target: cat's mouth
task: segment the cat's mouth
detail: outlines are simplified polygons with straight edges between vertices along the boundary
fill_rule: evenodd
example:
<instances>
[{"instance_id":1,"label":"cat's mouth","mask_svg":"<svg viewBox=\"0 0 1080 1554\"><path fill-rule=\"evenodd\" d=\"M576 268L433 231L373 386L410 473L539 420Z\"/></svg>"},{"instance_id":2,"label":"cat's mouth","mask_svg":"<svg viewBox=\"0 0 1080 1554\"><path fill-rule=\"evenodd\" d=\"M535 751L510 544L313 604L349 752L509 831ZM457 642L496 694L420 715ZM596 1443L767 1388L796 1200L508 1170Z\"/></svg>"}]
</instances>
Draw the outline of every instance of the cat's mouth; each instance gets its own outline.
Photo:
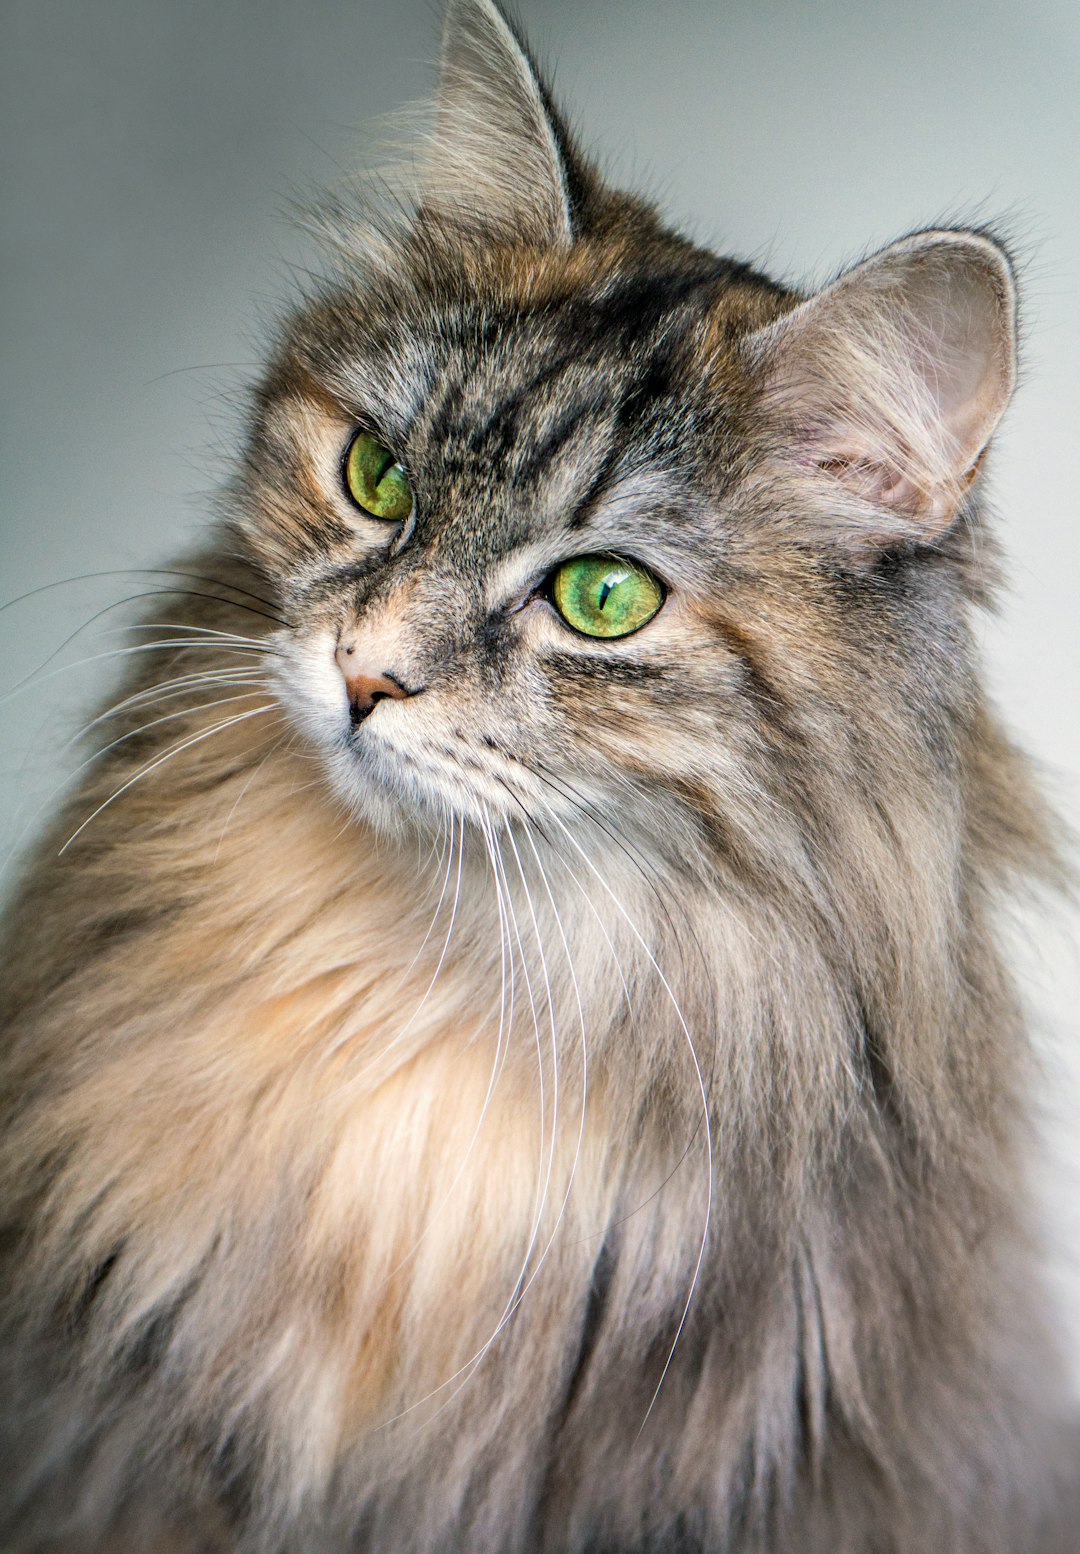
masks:
<instances>
[{"instance_id":1,"label":"cat's mouth","mask_svg":"<svg viewBox=\"0 0 1080 1554\"><path fill-rule=\"evenodd\" d=\"M545 804L544 792L523 763L507 755L490 739L474 738L459 730L436 733L406 724L406 709L377 709L342 733L341 752L345 760L333 763L334 786L359 812L369 813L372 796L381 808L388 800L414 817L443 825L450 814L473 821L483 827L521 815L532 816Z\"/></svg>"}]
</instances>

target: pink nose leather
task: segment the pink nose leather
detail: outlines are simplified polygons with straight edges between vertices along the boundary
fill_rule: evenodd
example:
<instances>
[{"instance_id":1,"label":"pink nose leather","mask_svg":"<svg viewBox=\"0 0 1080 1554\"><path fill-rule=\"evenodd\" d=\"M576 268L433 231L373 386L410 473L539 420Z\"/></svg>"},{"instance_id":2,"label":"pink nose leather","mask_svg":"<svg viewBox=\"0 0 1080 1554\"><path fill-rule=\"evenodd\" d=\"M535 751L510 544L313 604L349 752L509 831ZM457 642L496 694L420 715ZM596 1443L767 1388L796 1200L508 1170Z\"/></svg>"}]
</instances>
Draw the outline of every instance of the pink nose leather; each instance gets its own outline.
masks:
<instances>
[{"instance_id":1,"label":"pink nose leather","mask_svg":"<svg viewBox=\"0 0 1080 1554\"><path fill-rule=\"evenodd\" d=\"M344 644L338 647L335 657L345 681L352 724L357 725L372 712L378 701L389 698L406 699L411 693L395 679L385 674L373 675L364 671L353 659L351 648Z\"/></svg>"}]
</instances>

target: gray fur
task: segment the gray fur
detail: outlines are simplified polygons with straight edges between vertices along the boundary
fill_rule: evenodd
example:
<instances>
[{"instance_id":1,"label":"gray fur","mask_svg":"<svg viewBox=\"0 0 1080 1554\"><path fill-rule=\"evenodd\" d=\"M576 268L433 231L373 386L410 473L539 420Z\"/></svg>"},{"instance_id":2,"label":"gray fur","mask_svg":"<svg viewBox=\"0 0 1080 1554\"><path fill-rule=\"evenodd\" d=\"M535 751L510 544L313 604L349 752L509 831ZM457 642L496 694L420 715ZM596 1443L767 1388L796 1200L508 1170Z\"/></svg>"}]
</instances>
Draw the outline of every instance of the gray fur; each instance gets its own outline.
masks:
<instances>
[{"instance_id":1,"label":"gray fur","mask_svg":"<svg viewBox=\"0 0 1080 1554\"><path fill-rule=\"evenodd\" d=\"M265 377L220 531L175 604L176 636L144 656L105 723L111 745L33 861L5 932L0 1203L5 1281L2 1545L13 1554L391 1554L1032 1554L1048 1548L1071 1450L1026 1219L1027 1039L995 928L1007 892L1060 877L1041 796L982 693L971 630L997 579L980 500L984 452L1013 385L1013 299L1008 256L986 233L916 233L812 299L673 236L641 203L605 189L572 145L525 53L488 0L454 0L434 170L408 207L352 210L338 232L339 268L286 325ZM668 596L652 623L623 640L583 638L558 619L547 580L559 561L594 552L629 556L654 570ZM341 459L357 427L381 438L409 472L417 507L400 530L358 511L341 483ZM410 689L353 726L335 656L346 641L363 663ZM479 203L461 199L477 133L494 134ZM489 111L460 128L469 70Z\"/></svg>"}]
</instances>

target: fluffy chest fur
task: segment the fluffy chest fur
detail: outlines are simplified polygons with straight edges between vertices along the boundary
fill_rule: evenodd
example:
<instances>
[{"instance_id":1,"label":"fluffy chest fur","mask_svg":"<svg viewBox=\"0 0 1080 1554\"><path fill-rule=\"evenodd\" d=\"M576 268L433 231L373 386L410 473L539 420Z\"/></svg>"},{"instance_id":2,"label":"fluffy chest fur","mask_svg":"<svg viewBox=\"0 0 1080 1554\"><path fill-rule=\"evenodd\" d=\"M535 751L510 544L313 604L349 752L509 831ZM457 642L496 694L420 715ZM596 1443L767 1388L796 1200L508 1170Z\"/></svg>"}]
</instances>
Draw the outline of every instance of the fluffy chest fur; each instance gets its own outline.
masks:
<instances>
[{"instance_id":1,"label":"fluffy chest fur","mask_svg":"<svg viewBox=\"0 0 1080 1554\"><path fill-rule=\"evenodd\" d=\"M914 1388L901 1405L880 1389L882 1342L966 1367L972 1320L985 1336L1001 1316L958 1252L988 1184L956 1172L948 1205L912 1204L921 1147L881 1091L845 986L806 921L777 934L773 908L675 897L642 880L628 844L595 851L550 848L538 834L485 849L457 826L426 854L342 830L337 809L310 801L311 762L266 746L241 725L229 775L207 794L195 745L167 803L143 796L155 817L153 881L141 870L146 842L98 861L97 896L127 906L127 927L80 986L79 1003L103 1034L89 1068L64 989L41 997L36 1028L56 1054L44 1104L25 1107L8 1158L42 1161L19 1192L48 1194L32 1266L98 1358L90 1371L58 1383L51 1406L81 1421L91 1443L109 1417L102 1378L125 1377L137 1439L168 1439L196 1496L224 1506L226 1547L236 1514L264 1540L282 1515L303 1548L336 1548L362 1505L377 1548L408 1513L418 1549L457 1540L589 1547L597 1535L667 1540L691 1504L698 1537L713 1538L737 1506L768 1523L782 1497L802 1503L802 1468L833 1456L838 1418L856 1458L916 1419L940 1452L977 1441L960 1416L929 1422L943 1401ZM119 1464L105 1437L91 1484L107 1498L131 1479L135 1439ZM994 1379L995 1397L1025 1351L1012 1333ZM933 1314L933 1268L952 1284L949 1312ZM477 1507L458 1497L479 1477L490 1487ZM940 1006L937 1019L964 1024L965 1012ZM167 922L149 941L137 924Z\"/></svg>"}]
</instances>

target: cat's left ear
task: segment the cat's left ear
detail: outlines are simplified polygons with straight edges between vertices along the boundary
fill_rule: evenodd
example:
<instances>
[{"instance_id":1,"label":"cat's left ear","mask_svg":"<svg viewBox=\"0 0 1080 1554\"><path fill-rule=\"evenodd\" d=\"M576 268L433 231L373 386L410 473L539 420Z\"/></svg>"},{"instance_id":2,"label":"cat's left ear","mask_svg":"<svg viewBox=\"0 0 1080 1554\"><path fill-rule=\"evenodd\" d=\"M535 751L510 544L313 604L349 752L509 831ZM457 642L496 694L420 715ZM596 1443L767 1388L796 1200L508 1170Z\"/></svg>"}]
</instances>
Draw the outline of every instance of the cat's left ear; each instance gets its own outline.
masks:
<instances>
[{"instance_id":1,"label":"cat's left ear","mask_svg":"<svg viewBox=\"0 0 1080 1554\"><path fill-rule=\"evenodd\" d=\"M587 175L572 153L567 133L525 45L493 0L447 0L434 137L424 174L422 208L457 225L509 240L545 246L567 246L574 240L577 211L584 198Z\"/></svg>"},{"instance_id":2,"label":"cat's left ear","mask_svg":"<svg viewBox=\"0 0 1080 1554\"><path fill-rule=\"evenodd\" d=\"M1016 293L1011 265L1001 245L977 231L935 230L908 237L873 256L751 338L749 348L773 414L779 417L784 461L815 477L817 493L835 492L838 518L850 523L846 538L857 544L887 543L896 539L932 540L952 523L1014 386Z\"/></svg>"}]
</instances>

